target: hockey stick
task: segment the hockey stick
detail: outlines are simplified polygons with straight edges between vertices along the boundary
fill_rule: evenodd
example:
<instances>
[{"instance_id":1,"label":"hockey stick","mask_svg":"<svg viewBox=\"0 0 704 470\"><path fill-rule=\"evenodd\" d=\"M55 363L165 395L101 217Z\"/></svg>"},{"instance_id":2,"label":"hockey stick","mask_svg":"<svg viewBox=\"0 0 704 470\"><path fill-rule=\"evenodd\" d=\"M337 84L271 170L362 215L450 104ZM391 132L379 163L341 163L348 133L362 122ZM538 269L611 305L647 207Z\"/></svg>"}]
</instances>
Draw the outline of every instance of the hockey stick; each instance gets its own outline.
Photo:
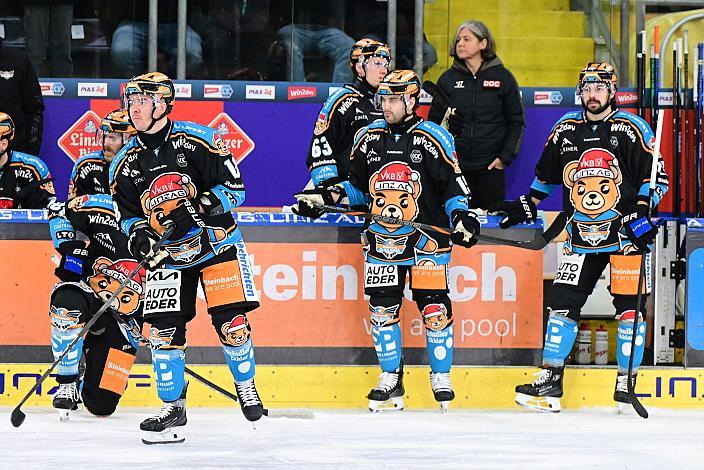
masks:
<instances>
[{"instance_id":1,"label":"hockey stick","mask_svg":"<svg viewBox=\"0 0 704 470\"><path fill-rule=\"evenodd\" d=\"M642 253L641 257L636 304L631 342L631 351L629 358L627 384L629 400L638 415L645 419L648 419L648 412L640 402L636 396L632 380L633 376L633 361L635 350L638 323L641 312L640 308L641 304L644 279L646 274L645 267L646 253ZM663 118L663 114L661 114L658 120L656 130L656 136L653 151L653 159L650 176L649 186L647 215L649 220L652 214L652 201L657 179L659 153L662 136Z\"/></svg>"},{"instance_id":2,"label":"hockey stick","mask_svg":"<svg viewBox=\"0 0 704 470\"><path fill-rule=\"evenodd\" d=\"M270 409L264 408L264 415L270 418L281 418L304 419L314 419L314 415L311 411L302 409ZM186 366L185 372L200 382L213 390L234 401L239 403L239 398L234 394L221 387L195 372L187 367Z\"/></svg>"},{"instance_id":3,"label":"hockey stick","mask_svg":"<svg viewBox=\"0 0 704 470\"><path fill-rule=\"evenodd\" d=\"M62 360L97 321L109 307L114 299L118 297L132 279L160 249L173 231L173 227L171 225L151 249L151 253L141 261L118 287L108 298L93 316L81 329L74 340L67 346L63 352L50 366L47 370L36 382L21 401L13 410L11 414L11 423L16 428L22 425L26 417L25 413L21 411L21 406L28 400Z\"/></svg>"},{"instance_id":4,"label":"hockey stick","mask_svg":"<svg viewBox=\"0 0 704 470\"><path fill-rule=\"evenodd\" d=\"M313 413L306 410L271 410L264 408L263 414L268 417L273 418L315 419ZM219 386L185 366L185 373L189 375L201 383L238 403L240 399L234 394ZM125 326L129 330L128 334L132 334L137 340L144 343L148 343L148 339L143 336L140 332L132 330L125 320L121 317L119 313L111 309L110 312L118 323Z\"/></svg>"},{"instance_id":5,"label":"hockey stick","mask_svg":"<svg viewBox=\"0 0 704 470\"><path fill-rule=\"evenodd\" d=\"M491 243L511 246L531 250L541 250L564 230L567 220L564 213L560 212L547 230L532 240L520 241L512 240L480 234L474 235L480 240ZM317 205L314 204L313 207L326 212L341 213L354 216L358 216L368 220L379 222L383 222L396 225L403 225L422 230L430 231L447 235L453 233L450 229L433 225L393 218L361 211L357 211L345 206Z\"/></svg>"}]
</instances>

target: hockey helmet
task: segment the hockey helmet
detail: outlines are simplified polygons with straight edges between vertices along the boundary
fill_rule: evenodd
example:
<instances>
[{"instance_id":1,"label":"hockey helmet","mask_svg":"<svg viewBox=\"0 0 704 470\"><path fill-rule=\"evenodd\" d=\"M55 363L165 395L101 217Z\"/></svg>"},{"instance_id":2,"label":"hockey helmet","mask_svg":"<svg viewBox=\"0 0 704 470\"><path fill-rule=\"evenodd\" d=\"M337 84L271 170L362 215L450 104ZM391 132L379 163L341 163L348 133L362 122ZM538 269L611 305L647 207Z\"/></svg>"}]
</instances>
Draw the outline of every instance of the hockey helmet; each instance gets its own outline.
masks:
<instances>
[{"instance_id":1,"label":"hockey helmet","mask_svg":"<svg viewBox=\"0 0 704 470\"><path fill-rule=\"evenodd\" d=\"M390 64L391 58L391 52L389 46L385 43L368 38L363 38L356 42L351 49L349 61L352 68L361 60L362 61L366 60L371 57L379 57L387 59Z\"/></svg>"},{"instance_id":2,"label":"hockey helmet","mask_svg":"<svg viewBox=\"0 0 704 470\"><path fill-rule=\"evenodd\" d=\"M581 88L581 86L587 83L605 83L613 90L615 90L618 82L616 73L612 65L607 62L590 62L580 71L578 88Z\"/></svg>"},{"instance_id":3,"label":"hockey helmet","mask_svg":"<svg viewBox=\"0 0 704 470\"><path fill-rule=\"evenodd\" d=\"M132 77L125 86L124 97L126 102L130 94L147 94L151 95L155 98L162 98L167 105L167 114L171 111L173 102L175 98L175 90L173 82L167 75L159 72L150 72L148 73Z\"/></svg>"},{"instance_id":4,"label":"hockey helmet","mask_svg":"<svg viewBox=\"0 0 704 470\"><path fill-rule=\"evenodd\" d=\"M385 76L378 87L377 94L380 95L408 95L412 97L417 97L420 93L421 87L421 83L416 73L412 70L394 70Z\"/></svg>"},{"instance_id":5,"label":"hockey helmet","mask_svg":"<svg viewBox=\"0 0 704 470\"><path fill-rule=\"evenodd\" d=\"M15 131L15 126L11 116L3 112L0 112L0 139L7 139L8 141L12 141L14 137Z\"/></svg>"},{"instance_id":6,"label":"hockey helmet","mask_svg":"<svg viewBox=\"0 0 704 470\"><path fill-rule=\"evenodd\" d=\"M106 133L116 133L132 135L137 131L135 129L130 122L128 114L126 110L119 109L111 112L102 119L99 130Z\"/></svg>"}]
</instances>

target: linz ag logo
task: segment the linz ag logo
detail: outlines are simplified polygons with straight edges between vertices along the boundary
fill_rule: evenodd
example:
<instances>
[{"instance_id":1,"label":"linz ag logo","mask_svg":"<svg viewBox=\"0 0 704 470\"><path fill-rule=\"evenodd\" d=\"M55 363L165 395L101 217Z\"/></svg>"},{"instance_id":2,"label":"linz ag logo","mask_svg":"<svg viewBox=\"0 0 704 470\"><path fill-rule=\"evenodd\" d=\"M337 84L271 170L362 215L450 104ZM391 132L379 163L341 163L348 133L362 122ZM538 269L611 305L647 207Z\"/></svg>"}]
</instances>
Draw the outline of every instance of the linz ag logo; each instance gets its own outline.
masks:
<instances>
[{"instance_id":1,"label":"linz ag logo","mask_svg":"<svg viewBox=\"0 0 704 470\"><path fill-rule=\"evenodd\" d=\"M271 85L246 85L245 90L245 98L248 99L271 100L275 100L275 86Z\"/></svg>"},{"instance_id":2,"label":"linz ag logo","mask_svg":"<svg viewBox=\"0 0 704 470\"><path fill-rule=\"evenodd\" d=\"M557 105L561 103L563 98L560 91L555 90L553 91L534 91L534 104L553 105Z\"/></svg>"},{"instance_id":3,"label":"linz ag logo","mask_svg":"<svg viewBox=\"0 0 704 470\"><path fill-rule=\"evenodd\" d=\"M107 96L107 82L94 83L78 82L77 94L78 96L99 97L103 97Z\"/></svg>"},{"instance_id":4,"label":"linz ag logo","mask_svg":"<svg viewBox=\"0 0 704 470\"><path fill-rule=\"evenodd\" d=\"M204 98L223 98L228 99L232 96L233 92L231 85L227 84L204 84Z\"/></svg>"},{"instance_id":5,"label":"linz ag logo","mask_svg":"<svg viewBox=\"0 0 704 470\"><path fill-rule=\"evenodd\" d=\"M316 97L317 93L317 88L313 86L288 86L288 100L304 99L308 98L312 98Z\"/></svg>"},{"instance_id":6,"label":"linz ag logo","mask_svg":"<svg viewBox=\"0 0 704 470\"><path fill-rule=\"evenodd\" d=\"M42 96L62 96L65 91L65 88L62 82L40 82L40 85Z\"/></svg>"}]
</instances>

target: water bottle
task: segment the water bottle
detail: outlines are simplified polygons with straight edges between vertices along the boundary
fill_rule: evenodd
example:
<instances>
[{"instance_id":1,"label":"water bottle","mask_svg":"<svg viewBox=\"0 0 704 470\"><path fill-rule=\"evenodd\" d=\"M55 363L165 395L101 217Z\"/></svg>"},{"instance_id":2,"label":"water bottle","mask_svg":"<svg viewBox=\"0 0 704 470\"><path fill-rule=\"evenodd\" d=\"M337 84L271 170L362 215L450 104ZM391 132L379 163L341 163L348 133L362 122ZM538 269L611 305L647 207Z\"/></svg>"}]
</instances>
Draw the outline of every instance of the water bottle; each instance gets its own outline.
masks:
<instances>
[{"instance_id":1,"label":"water bottle","mask_svg":"<svg viewBox=\"0 0 704 470\"><path fill-rule=\"evenodd\" d=\"M595 334L595 348L594 346L595 357L594 362L598 365L606 365L608 362L608 332L603 324L601 324Z\"/></svg>"},{"instance_id":2,"label":"water bottle","mask_svg":"<svg viewBox=\"0 0 704 470\"><path fill-rule=\"evenodd\" d=\"M577 343L577 352L575 358L576 364L587 365L591 363L591 329L587 323L581 323L578 332L576 341Z\"/></svg>"}]
</instances>

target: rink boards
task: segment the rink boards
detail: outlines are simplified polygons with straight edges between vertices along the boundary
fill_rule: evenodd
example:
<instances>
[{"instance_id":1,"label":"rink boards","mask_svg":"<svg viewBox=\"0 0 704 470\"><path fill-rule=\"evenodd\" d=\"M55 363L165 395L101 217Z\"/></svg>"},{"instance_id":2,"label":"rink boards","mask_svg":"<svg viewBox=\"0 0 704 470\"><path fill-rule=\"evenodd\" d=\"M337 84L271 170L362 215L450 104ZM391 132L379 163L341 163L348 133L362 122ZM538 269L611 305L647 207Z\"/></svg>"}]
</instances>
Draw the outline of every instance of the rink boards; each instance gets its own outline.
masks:
<instances>
[{"instance_id":1,"label":"rink boards","mask_svg":"<svg viewBox=\"0 0 704 470\"><path fill-rule=\"evenodd\" d=\"M376 384L379 371L377 366L258 366L256 376L257 387L266 406L272 408L366 408L366 393ZM514 407L514 385L532 381L537 369L525 367L453 367L452 382L457 396L451 407L471 409L510 409ZM704 369L649 368L640 370L637 391L645 407L689 409L704 409ZM616 373L614 368L568 367L565 376L565 395L562 400L562 408L614 407L612 397ZM47 364L1 364L0 369L0 406L15 406L46 369ZM132 407L158 407L161 403L157 398L151 365L135 365L132 370L121 405ZM430 388L427 367L418 366L405 368L404 384L406 392L405 401L408 409L428 409L436 406ZM233 402L190 378L188 404L192 407L217 407L236 406ZM225 365L192 365L194 371L226 389L233 390L231 374ZM50 406L55 380L49 378L25 406Z\"/></svg>"}]
</instances>

